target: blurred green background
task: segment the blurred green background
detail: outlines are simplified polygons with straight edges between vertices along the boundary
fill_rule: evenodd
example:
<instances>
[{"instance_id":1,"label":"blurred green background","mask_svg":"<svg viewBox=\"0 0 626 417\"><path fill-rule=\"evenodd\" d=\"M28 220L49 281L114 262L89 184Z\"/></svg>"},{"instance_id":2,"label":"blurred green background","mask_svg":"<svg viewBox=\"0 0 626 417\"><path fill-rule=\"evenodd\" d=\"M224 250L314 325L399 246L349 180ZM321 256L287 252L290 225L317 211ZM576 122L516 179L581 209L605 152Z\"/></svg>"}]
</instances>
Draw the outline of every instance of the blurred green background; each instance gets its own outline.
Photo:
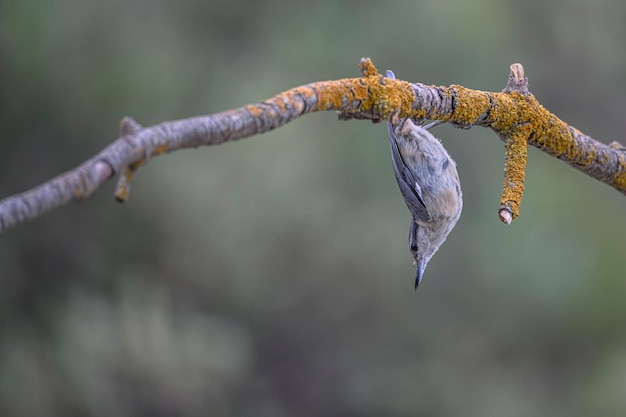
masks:
<instances>
[{"instance_id":1,"label":"blurred green background","mask_svg":"<svg viewBox=\"0 0 626 417\"><path fill-rule=\"evenodd\" d=\"M478 128L463 132L444 125L433 130L457 161L465 197L464 212L457 227L429 265L418 293L412 291L414 271L406 245L409 216L393 178L385 126L362 122L338 122L333 112L309 115L271 133L223 146L180 152L155 159L137 175L128 204L114 203L112 181L86 202L69 205L0 235L0 415L5 416L550 416L626 415L626 229L624 196L532 148L521 217L508 228L496 219L503 174L503 145L493 132ZM291 87L321 80L358 76L358 59L369 55L379 70L392 69L401 80L498 91L505 87L510 63L523 62L533 94L551 111L589 135L605 142L623 140L623 97L626 92L626 3L620 0L576 1L399 1L395 2L167 1L0 1L0 197L20 192L79 164L116 138L120 118L128 114L144 125L220 111L263 100Z\"/></svg>"}]
</instances>

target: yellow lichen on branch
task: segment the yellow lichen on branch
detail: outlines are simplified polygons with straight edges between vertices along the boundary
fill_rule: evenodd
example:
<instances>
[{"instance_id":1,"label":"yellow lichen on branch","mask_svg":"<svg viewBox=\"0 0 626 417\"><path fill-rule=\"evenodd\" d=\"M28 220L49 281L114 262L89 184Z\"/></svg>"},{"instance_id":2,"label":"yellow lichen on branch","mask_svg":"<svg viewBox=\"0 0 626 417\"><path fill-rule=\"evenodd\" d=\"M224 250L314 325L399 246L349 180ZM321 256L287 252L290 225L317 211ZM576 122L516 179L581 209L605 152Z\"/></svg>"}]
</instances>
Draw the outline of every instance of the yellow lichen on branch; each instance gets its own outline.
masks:
<instances>
[{"instance_id":1,"label":"yellow lichen on branch","mask_svg":"<svg viewBox=\"0 0 626 417\"><path fill-rule=\"evenodd\" d=\"M128 198L134 172L152 157L175 150L215 145L267 132L283 125L307 113L336 110L340 119L364 119L376 122L387 120L393 115L420 121L427 119L451 123L455 127L467 128L474 126L490 128L505 142L504 184L499 213L501 221L509 223L518 216L523 194L528 145L532 145L626 195L626 149L619 142L608 145L598 142L570 126L545 109L528 90L528 81L520 64L511 65L507 86L500 92L486 92L455 85L448 87L411 83L380 74L369 58L360 61L361 77L318 82L290 89L262 102L210 115L168 122L144 128L128 117L122 120L120 135L115 141L81 165L28 191L0 200L0 231L38 216L73 199L86 198L117 172L120 176L115 196L122 202Z\"/></svg>"},{"instance_id":2,"label":"yellow lichen on branch","mask_svg":"<svg viewBox=\"0 0 626 417\"><path fill-rule=\"evenodd\" d=\"M505 140L505 160L503 189L499 211L500 219L507 224L518 216L521 202L523 196L525 172L527 161L528 144L527 140L531 132L531 127L527 125L514 130L516 131ZM507 211L512 216L504 216L503 210Z\"/></svg>"},{"instance_id":3,"label":"yellow lichen on branch","mask_svg":"<svg viewBox=\"0 0 626 417\"><path fill-rule=\"evenodd\" d=\"M267 116L276 117L276 111L288 113L291 109L298 115L312 111L339 110L340 119L369 119L374 121L387 120L394 114L401 118L438 120L451 123L455 126L468 128L477 125L492 128L505 143L505 156L504 179L499 213L501 221L508 223L518 217L523 194L528 144L532 145L586 172L593 171L598 163L609 164L607 155L599 155L594 146L605 146L593 140L582 143L576 138L585 136L546 110L528 90L528 82L521 64L511 64L508 85L500 92L487 92L454 85L448 87L414 84L393 78L388 78L380 74L369 58L364 58L359 62L362 77L319 82L288 90L262 103L245 107L250 114L260 118ZM613 176L612 185L622 191L626 191L626 165L622 151L619 158L621 169Z\"/></svg>"},{"instance_id":4,"label":"yellow lichen on branch","mask_svg":"<svg viewBox=\"0 0 626 417\"><path fill-rule=\"evenodd\" d=\"M409 82L387 78L378 72L369 59L363 59L361 62L362 78L350 78L316 83L308 86L317 94L317 102L318 110L344 109L345 115L358 115L367 114L376 115L373 120L386 120L394 113L399 112L399 117L423 118L426 113L425 109L412 109L412 104L415 98L414 92ZM358 103L358 105L346 110L345 103Z\"/></svg>"},{"instance_id":5,"label":"yellow lichen on branch","mask_svg":"<svg viewBox=\"0 0 626 417\"><path fill-rule=\"evenodd\" d=\"M448 94L454 97L455 104L453 109L453 113L447 118L455 123L462 125L474 125L481 116L490 110L490 101L489 94L483 91L474 90L458 85L453 85L447 88L438 87L444 91L448 90Z\"/></svg>"},{"instance_id":6,"label":"yellow lichen on branch","mask_svg":"<svg viewBox=\"0 0 626 417\"><path fill-rule=\"evenodd\" d=\"M613 179L613 186L618 189L625 190L626 190L626 156L622 155L621 154L619 164L622 168L622 170L615 175Z\"/></svg>"},{"instance_id":7,"label":"yellow lichen on branch","mask_svg":"<svg viewBox=\"0 0 626 417\"><path fill-rule=\"evenodd\" d=\"M367 113L372 120L388 119L391 114L397 113L399 117L408 117L419 120L425 118L447 122L459 127L469 127L476 125L488 127L495 131L505 143L505 158L504 183L499 214L502 221L509 223L518 216L523 194L528 145L534 146L588 174L612 186L626 194L626 157L623 149L617 153L605 145L586 136L545 109L529 91L528 82L521 64L514 64L510 66L509 80L502 92L488 92L470 89L462 86L437 87L408 83L400 80L383 78L368 58L360 62L363 78L343 80L339 82L356 83L360 88L354 86L346 87L348 94L344 99L358 101L360 105L341 114L347 118L360 118ZM323 85L322 90L324 99L335 96L337 85ZM424 97L417 97L418 91L424 92Z\"/></svg>"}]
</instances>

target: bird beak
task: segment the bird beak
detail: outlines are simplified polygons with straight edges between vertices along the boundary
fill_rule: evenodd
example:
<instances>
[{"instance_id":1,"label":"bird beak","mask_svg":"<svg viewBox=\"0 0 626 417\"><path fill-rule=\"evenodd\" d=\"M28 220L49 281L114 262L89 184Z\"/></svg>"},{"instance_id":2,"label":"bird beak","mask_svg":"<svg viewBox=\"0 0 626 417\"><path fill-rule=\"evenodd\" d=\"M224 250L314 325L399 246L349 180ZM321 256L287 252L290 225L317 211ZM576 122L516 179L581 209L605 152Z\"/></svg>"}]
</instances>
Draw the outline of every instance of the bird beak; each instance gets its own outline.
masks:
<instances>
[{"instance_id":1,"label":"bird beak","mask_svg":"<svg viewBox=\"0 0 626 417\"><path fill-rule=\"evenodd\" d=\"M415 289L416 291L421 281L426 267L426 263L424 262L418 262L417 265L416 277L415 282Z\"/></svg>"}]
</instances>

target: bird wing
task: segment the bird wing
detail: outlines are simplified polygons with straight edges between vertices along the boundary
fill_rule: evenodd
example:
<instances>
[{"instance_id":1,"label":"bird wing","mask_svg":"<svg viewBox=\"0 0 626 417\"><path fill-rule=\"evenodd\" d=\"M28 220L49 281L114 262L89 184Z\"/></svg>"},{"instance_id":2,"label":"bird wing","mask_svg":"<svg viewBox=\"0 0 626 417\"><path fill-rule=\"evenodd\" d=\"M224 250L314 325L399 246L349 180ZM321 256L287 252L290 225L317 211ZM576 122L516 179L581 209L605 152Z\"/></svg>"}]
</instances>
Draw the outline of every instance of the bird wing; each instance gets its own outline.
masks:
<instances>
[{"instance_id":1,"label":"bird wing","mask_svg":"<svg viewBox=\"0 0 626 417\"><path fill-rule=\"evenodd\" d=\"M430 217L425 205L420 184L415 179L414 175L402 156L399 147L392 123L388 121L387 125L392 157L392 163L397 182L407 205L415 220L426 220ZM396 79L395 74L390 70L385 71L385 77L391 79Z\"/></svg>"},{"instance_id":2,"label":"bird wing","mask_svg":"<svg viewBox=\"0 0 626 417\"><path fill-rule=\"evenodd\" d=\"M406 202L412 214L420 220L424 220L430 217L425 204L420 185L416 180L413 174L401 154L393 126L390 121L388 123L388 132L392 157L392 162L397 181ZM409 196L415 197L412 200Z\"/></svg>"}]
</instances>

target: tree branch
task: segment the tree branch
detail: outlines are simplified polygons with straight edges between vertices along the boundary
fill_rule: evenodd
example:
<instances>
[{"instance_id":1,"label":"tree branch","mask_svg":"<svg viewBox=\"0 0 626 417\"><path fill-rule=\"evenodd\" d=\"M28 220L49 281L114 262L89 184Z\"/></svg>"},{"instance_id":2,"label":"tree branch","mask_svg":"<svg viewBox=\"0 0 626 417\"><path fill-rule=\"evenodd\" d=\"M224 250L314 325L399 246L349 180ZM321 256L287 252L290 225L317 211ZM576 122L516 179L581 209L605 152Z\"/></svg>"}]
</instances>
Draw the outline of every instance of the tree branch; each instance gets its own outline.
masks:
<instances>
[{"instance_id":1,"label":"tree branch","mask_svg":"<svg viewBox=\"0 0 626 417\"><path fill-rule=\"evenodd\" d=\"M320 111L338 110L340 119L368 119L376 122L387 119L396 111L400 117L437 120L450 123L456 127L467 128L475 125L492 128L505 143L505 178L499 213L500 219L507 224L517 217L523 193L528 143L594 178L626 194L626 159L624 146L616 142L605 146L562 121L544 108L528 90L528 83L520 63L511 66L508 84L502 92L485 92L454 85L447 87L410 83L395 79L385 79L365 57L360 64L363 77L313 83L288 90L263 102L207 116L168 122L144 128L128 117L122 120L119 138L93 157L77 167L28 191L0 200L0 231L35 218L74 199L85 199L116 174L121 174L114 197L119 201L127 201L134 172L152 157L181 149L215 145L267 132L283 125L304 114Z\"/></svg>"}]
</instances>

